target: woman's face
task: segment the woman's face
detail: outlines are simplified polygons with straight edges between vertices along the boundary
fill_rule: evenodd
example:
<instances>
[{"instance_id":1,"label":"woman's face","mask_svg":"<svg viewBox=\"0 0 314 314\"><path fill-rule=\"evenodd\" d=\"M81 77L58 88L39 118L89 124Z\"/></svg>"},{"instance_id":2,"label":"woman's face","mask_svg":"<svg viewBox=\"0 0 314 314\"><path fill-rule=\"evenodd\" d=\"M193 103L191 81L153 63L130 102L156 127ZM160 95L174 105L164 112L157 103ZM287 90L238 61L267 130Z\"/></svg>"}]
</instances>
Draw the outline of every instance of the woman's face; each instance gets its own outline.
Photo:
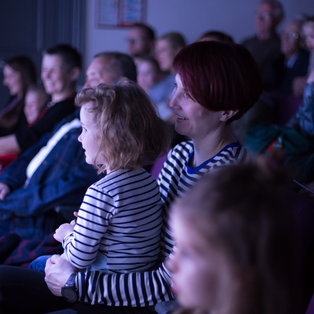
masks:
<instances>
[{"instance_id":1,"label":"woman's face","mask_svg":"<svg viewBox=\"0 0 314 314\"><path fill-rule=\"evenodd\" d=\"M216 310L220 313L223 308L232 285L232 280L233 276L226 256L222 250L212 244L200 234L198 230L185 216L180 213L180 208L175 208L170 221L173 233L175 243L175 247L173 253L169 258L167 262L167 266L172 273L172 289L176 296L179 303L185 307L196 307L205 310ZM209 223L208 228L211 228Z\"/></svg>"},{"instance_id":2,"label":"woman's face","mask_svg":"<svg viewBox=\"0 0 314 314\"><path fill-rule=\"evenodd\" d=\"M177 74L175 78L175 87L171 96L170 102L169 106L171 107L175 114L175 128L178 133L189 137L194 140L201 139L205 137L214 130L216 130L221 123L220 119L221 113L220 111L212 111L207 109L191 98L187 93L183 85L179 74Z\"/></svg>"},{"instance_id":3,"label":"woman's face","mask_svg":"<svg viewBox=\"0 0 314 314\"><path fill-rule=\"evenodd\" d=\"M177 51L173 49L168 41L163 39L159 39L156 41L155 50L155 56L159 64L161 70L164 71L171 71L174 58L177 52Z\"/></svg>"},{"instance_id":4,"label":"woman's face","mask_svg":"<svg viewBox=\"0 0 314 314\"><path fill-rule=\"evenodd\" d=\"M21 73L17 71L16 71L11 67L8 65L4 65L3 72L4 77L3 84L4 85L8 87L11 96L12 95L17 95L21 97L22 97L24 88Z\"/></svg>"}]
</instances>

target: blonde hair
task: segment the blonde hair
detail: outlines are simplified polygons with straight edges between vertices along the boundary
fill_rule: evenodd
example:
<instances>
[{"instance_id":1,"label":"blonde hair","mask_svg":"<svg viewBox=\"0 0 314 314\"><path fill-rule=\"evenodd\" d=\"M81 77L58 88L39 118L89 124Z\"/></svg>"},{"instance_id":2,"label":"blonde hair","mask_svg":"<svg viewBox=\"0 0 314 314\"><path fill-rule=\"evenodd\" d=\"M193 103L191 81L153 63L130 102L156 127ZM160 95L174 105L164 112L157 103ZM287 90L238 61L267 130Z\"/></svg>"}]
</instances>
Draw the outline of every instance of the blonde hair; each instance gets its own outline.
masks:
<instances>
[{"instance_id":1,"label":"blonde hair","mask_svg":"<svg viewBox=\"0 0 314 314\"><path fill-rule=\"evenodd\" d=\"M107 167L111 170L124 169L135 169L153 163L157 157L166 152L169 146L169 141L168 128L162 120L157 116L154 108L147 95L136 83L130 82L120 82L113 85L100 84L95 88L87 88L82 90L76 97L76 105L82 106L88 103L91 104L87 109L93 116L95 122L99 128L100 146L93 163L100 173L105 171ZM106 162L102 165L96 164L99 156Z\"/></svg>"}]
</instances>

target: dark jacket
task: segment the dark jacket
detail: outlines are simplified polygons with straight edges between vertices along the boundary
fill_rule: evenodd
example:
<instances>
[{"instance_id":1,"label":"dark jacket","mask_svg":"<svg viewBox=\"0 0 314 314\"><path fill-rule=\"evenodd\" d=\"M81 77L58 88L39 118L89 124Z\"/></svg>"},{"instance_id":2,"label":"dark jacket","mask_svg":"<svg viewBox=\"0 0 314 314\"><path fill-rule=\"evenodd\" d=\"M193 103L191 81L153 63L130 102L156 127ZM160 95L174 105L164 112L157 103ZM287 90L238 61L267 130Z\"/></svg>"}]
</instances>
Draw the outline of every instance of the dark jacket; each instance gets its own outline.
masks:
<instances>
[{"instance_id":1,"label":"dark jacket","mask_svg":"<svg viewBox=\"0 0 314 314\"><path fill-rule=\"evenodd\" d=\"M40 140L41 136L42 136L46 133L51 131L55 126L59 122L63 119L68 115L74 112L77 108L74 104L75 95L72 96L55 104L51 107L49 107L49 103L45 105L47 110L43 117L30 127L26 123L16 131L15 135L20 148L22 152L29 148Z\"/></svg>"},{"instance_id":2,"label":"dark jacket","mask_svg":"<svg viewBox=\"0 0 314 314\"><path fill-rule=\"evenodd\" d=\"M26 170L29 163L37 153L48 141L57 130L67 122L72 121L74 117L78 117L78 111L76 114L69 116L57 125L54 131L43 136L39 142L26 151L16 160L5 169L0 176L0 182L6 183L12 188L12 192L2 201L0 201L0 235L6 232L14 232L24 238L40 237L48 233L53 232L59 222L59 218L55 211L55 207L59 205L74 205L79 207L85 192L88 186L99 179L94 168L86 164L84 151L77 139L80 133L81 128L76 128L72 129L62 137L35 172L31 178L27 186L24 186L26 178Z\"/></svg>"}]
</instances>

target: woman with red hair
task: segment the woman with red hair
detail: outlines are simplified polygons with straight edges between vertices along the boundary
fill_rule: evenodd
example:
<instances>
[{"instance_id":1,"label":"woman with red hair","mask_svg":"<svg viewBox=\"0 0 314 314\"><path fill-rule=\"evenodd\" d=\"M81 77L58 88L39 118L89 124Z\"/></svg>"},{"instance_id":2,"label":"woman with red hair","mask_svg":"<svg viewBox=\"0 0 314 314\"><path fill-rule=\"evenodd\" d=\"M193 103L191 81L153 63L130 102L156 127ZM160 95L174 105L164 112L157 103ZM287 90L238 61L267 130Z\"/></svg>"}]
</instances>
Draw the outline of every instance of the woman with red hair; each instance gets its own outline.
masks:
<instances>
[{"instance_id":1,"label":"woman with red hair","mask_svg":"<svg viewBox=\"0 0 314 314\"><path fill-rule=\"evenodd\" d=\"M258 99L262 90L258 68L250 53L243 47L237 44L210 41L194 43L182 49L176 56L174 62L175 76L175 88L172 94L170 105L175 114L175 127L177 132L191 139L180 143L170 151L158 179L162 201L164 205L164 229L161 245L162 255L164 259L171 253L174 244L168 226L168 207L175 199L186 191L205 174L217 167L245 160L246 151L233 137L229 127L230 122L242 116ZM45 272L45 280L50 290L54 295L68 297L70 292L72 301L80 301L79 305L103 312L133 313L133 307L141 308L140 313L145 313L145 307L173 299L170 287L170 274L163 262L154 269L143 272L132 272L127 274L98 272L90 270L75 273L75 269L65 260L55 254L47 262ZM24 296L30 308L33 303L29 300L37 300L37 305L43 312L71 305L52 295L44 285L43 274L29 271L29 276L36 287L36 292L18 287L17 293ZM17 303L6 286L16 269L11 270L5 267L0 267L0 291L3 296L0 307L23 307L23 302ZM163 312L162 309L156 307L156 311Z\"/></svg>"}]
</instances>

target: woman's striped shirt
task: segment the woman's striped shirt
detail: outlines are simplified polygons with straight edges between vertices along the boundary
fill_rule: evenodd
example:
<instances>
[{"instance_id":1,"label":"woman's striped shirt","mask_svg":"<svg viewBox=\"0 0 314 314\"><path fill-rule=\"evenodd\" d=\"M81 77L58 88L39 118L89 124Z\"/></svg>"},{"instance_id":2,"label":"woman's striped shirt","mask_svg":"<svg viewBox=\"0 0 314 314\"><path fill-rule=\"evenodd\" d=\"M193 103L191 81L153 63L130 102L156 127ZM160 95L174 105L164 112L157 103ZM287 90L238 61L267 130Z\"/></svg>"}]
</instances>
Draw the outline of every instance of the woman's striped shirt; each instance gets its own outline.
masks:
<instances>
[{"instance_id":1,"label":"woman's striped shirt","mask_svg":"<svg viewBox=\"0 0 314 314\"><path fill-rule=\"evenodd\" d=\"M76 285L78 288L81 301L93 304L101 303L112 306L147 306L156 304L157 302L166 301L173 299L170 287L170 275L163 262L159 267L154 270L142 272L134 272L126 274L108 274L97 271L92 271L80 272L76 278ZM163 259L171 253L173 247L173 243L167 223L167 215L169 206L175 198L191 187L200 177L218 167L229 164L241 162L245 160L247 155L245 150L239 143L235 143L228 145L217 154L198 167L194 168L188 166L188 162L194 148L192 141L179 143L173 150L169 152L168 157L159 176L158 180L162 200L165 205L164 209L164 221L162 239L162 253Z\"/></svg>"}]
</instances>

